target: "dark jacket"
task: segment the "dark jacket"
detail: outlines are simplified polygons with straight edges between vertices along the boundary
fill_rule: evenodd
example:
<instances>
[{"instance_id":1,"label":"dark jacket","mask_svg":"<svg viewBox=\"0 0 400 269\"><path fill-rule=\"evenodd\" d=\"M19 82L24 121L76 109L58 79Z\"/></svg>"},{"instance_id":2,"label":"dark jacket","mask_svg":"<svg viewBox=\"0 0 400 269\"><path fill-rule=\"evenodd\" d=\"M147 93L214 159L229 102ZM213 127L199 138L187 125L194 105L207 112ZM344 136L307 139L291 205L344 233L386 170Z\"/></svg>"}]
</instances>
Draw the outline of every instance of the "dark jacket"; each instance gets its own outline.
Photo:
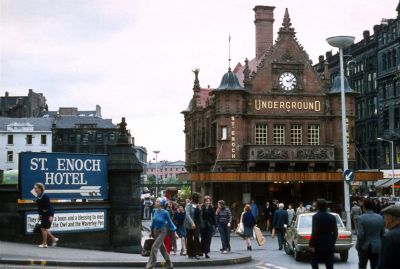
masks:
<instances>
[{"instance_id":1,"label":"dark jacket","mask_svg":"<svg viewBox=\"0 0 400 269\"><path fill-rule=\"evenodd\" d=\"M218 211L217 209L216 218L216 223L219 225L227 225L227 224L232 222L232 215L230 209L227 207L223 207L225 208L222 208Z\"/></svg>"},{"instance_id":2,"label":"dark jacket","mask_svg":"<svg viewBox=\"0 0 400 269\"><path fill-rule=\"evenodd\" d=\"M371 252L378 254L381 248L381 240L383 235L385 231L384 226L384 221L382 217L372 211L368 211L363 214L358 218L357 233L357 237L356 250L364 250L366 253L371 246Z\"/></svg>"},{"instance_id":3,"label":"dark jacket","mask_svg":"<svg viewBox=\"0 0 400 269\"><path fill-rule=\"evenodd\" d=\"M398 225L385 234L382 239L382 246L378 265L377 269L392 269L399 268L400 264L400 225Z\"/></svg>"},{"instance_id":4,"label":"dark jacket","mask_svg":"<svg viewBox=\"0 0 400 269\"><path fill-rule=\"evenodd\" d=\"M215 216L215 211L213 207L209 205L208 209L204 204L201 209L201 227L202 229L211 228L216 225Z\"/></svg>"},{"instance_id":5,"label":"dark jacket","mask_svg":"<svg viewBox=\"0 0 400 269\"><path fill-rule=\"evenodd\" d=\"M273 219L273 228L278 229L283 229L286 227L283 225L288 225L288 214L286 210L282 209L279 209L275 211Z\"/></svg>"},{"instance_id":6,"label":"dark jacket","mask_svg":"<svg viewBox=\"0 0 400 269\"><path fill-rule=\"evenodd\" d=\"M54 215L54 210L50 203L50 201L49 197L45 194L44 194L36 200L38 207L38 213L42 218L47 218L51 216L53 217Z\"/></svg>"},{"instance_id":7,"label":"dark jacket","mask_svg":"<svg viewBox=\"0 0 400 269\"><path fill-rule=\"evenodd\" d=\"M251 211L250 211L243 213L242 222L244 227L249 227L253 228L255 225L256 224L254 216Z\"/></svg>"},{"instance_id":8,"label":"dark jacket","mask_svg":"<svg viewBox=\"0 0 400 269\"><path fill-rule=\"evenodd\" d=\"M319 211L313 215L312 220L312 232L310 241L308 246L315 248L316 252L335 252L335 243L337 239L338 233L337 225L335 217L331 214L325 211Z\"/></svg>"}]
</instances>

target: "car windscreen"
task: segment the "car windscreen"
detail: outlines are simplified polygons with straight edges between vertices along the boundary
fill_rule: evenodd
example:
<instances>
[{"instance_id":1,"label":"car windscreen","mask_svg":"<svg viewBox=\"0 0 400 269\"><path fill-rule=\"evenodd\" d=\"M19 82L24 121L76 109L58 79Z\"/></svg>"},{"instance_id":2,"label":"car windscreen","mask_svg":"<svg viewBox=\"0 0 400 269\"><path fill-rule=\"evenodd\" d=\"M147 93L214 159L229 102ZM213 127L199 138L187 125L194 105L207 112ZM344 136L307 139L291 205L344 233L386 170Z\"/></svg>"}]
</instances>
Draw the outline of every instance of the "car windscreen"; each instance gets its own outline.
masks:
<instances>
[{"instance_id":1,"label":"car windscreen","mask_svg":"<svg viewBox=\"0 0 400 269\"><path fill-rule=\"evenodd\" d=\"M302 229L305 228L311 228L312 226L312 215L302 215L304 216L299 216L298 228ZM337 226L338 228L342 228L344 227L343 223L338 215L334 215L334 216L336 220Z\"/></svg>"}]
</instances>

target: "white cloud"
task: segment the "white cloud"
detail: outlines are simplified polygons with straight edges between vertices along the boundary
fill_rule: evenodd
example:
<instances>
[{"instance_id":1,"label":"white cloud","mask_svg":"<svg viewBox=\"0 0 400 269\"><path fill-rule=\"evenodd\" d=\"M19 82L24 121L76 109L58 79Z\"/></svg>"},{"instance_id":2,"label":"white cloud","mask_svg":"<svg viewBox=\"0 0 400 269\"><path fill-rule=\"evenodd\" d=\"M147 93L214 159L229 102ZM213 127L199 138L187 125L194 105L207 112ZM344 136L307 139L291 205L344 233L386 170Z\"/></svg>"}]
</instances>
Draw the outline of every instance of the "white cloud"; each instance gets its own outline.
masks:
<instances>
[{"instance_id":1,"label":"white cloud","mask_svg":"<svg viewBox=\"0 0 400 269\"><path fill-rule=\"evenodd\" d=\"M48 99L50 108L54 110L61 106L76 106L82 109L93 109L97 103L103 107L103 115L116 121L125 116L137 144L146 146L150 152L158 148L161 152L160 159L184 159L183 116L179 113L186 108L192 95L193 75L191 70L200 67L200 81L203 86L217 87L223 74L227 69L227 44L228 34L232 34L232 53L233 63L254 57L254 15L252 8L257 4L276 6L274 32L278 31L281 24L285 7L289 8L290 15L299 40L314 61L327 50L331 49L325 42L326 37L338 34L355 35L359 41L364 29L370 29L384 17L395 17L395 3L391 0L320 1L316 0L302 1L291 0L269 1L254 0L250 1L234 0L208 1L127 1L80 1L74 0L54 1L2 0L1 5L0 31L1 39L0 86L2 91L8 90L13 94L26 94L28 88L43 92Z\"/></svg>"}]
</instances>

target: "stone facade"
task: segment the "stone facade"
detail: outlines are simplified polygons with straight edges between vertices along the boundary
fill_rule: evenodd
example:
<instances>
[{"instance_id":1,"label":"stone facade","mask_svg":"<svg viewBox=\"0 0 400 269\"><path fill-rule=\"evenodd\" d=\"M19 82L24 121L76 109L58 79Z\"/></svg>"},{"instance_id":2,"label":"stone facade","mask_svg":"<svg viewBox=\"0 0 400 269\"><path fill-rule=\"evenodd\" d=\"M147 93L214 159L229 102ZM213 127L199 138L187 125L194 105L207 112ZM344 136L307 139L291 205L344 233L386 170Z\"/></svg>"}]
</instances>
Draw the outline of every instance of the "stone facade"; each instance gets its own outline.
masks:
<instances>
[{"instance_id":1,"label":"stone facade","mask_svg":"<svg viewBox=\"0 0 400 269\"><path fill-rule=\"evenodd\" d=\"M214 89L200 87L197 69L195 72L195 82L193 88L193 96L188 108L184 111L186 144L186 164L189 174L206 172L232 173L265 171L270 172L332 172L342 168L342 151L340 103L340 92L331 91L329 76L323 76L315 71L306 52L297 40L295 31L292 27L287 9L275 44L265 48L261 56L257 42L256 58L237 65L233 71L229 70L224 76L219 87ZM354 141L355 111L355 93L349 90L346 95L346 105L348 124L349 159L350 167L355 166ZM274 7L256 7L256 40L270 36L257 28L257 18L268 17L272 28L273 17L271 13ZM212 182L197 184L195 189L205 193L212 193L214 188ZM259 196L258 200L269 197L268 190L274 187L267 185L263 187L267 193L249 191L251 195ZM244 184L238 184L237 194L240 195L246 192ZM231 200L242 198L216 197ZM275 197L281 194L274 192ZM269 27L263 26L267 32ZM337 187L329 187L330 191ZM299 187L293 186L292 190Z\"/></svg>"},{"instance_id":2,"label":"stone facade","mask_svg":"<svg viewBox=\"0 0 400 269\"><path fill-rule=\"evenodd\" d=\"M0 116L3 117L24 118L25 117L37 117L41 116L44 112L48 110L48 107L46 103L46 99L42 93L36 93L30 88L27 96L10 96L7 91L4 96L0 97Z\"/></svg>"}]
</instances>

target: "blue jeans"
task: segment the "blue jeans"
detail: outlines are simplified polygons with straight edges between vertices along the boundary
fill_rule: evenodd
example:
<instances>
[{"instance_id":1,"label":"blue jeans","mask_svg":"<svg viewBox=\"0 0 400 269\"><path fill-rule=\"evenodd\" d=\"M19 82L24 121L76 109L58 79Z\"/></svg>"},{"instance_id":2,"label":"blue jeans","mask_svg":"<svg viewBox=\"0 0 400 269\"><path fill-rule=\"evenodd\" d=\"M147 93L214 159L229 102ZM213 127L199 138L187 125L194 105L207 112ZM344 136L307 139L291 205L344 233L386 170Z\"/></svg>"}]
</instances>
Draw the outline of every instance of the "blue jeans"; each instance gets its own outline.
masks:
<instances>
[{"instance_id":1,"label":"blue jeans","mask_svg":"<svg viewBox=\"0 0 400 269\"><path fill-rule=\"evenodd\" d=\"M218 228L220 234L222 245L222 249L223 251L227 250L231 250L230 241L230 228L225 224L220 224L219 223Z\"/></svg>"}]
</instances>

